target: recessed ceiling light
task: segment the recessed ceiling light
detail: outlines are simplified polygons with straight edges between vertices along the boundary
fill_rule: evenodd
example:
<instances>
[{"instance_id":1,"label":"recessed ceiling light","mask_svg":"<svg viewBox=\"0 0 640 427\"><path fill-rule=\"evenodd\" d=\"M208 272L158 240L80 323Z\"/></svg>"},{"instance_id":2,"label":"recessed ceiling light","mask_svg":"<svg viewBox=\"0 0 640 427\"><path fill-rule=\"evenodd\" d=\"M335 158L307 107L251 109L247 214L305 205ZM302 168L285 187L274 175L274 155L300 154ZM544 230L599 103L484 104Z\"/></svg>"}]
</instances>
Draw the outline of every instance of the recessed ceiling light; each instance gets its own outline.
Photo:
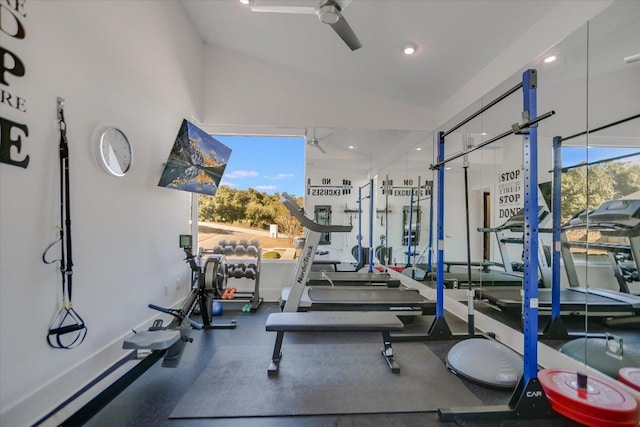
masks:
<instances>
[{"instance_id":1,"label":"recessed ceiling light","mask_svg":"<svg viewBox=\"0 0 640 427\"><path fill-rule=\"evenodd\" d=\"M251 0L240 0L240 3L244 5L249 5L251 2Z\"/></svg>"},{"instance_id":2,"label":"recessed ceiling light","mask_svg":"<svg viewBox=\"0 0 640 427\"><path fill-rule=\"evenodd\" d=\"M549 56L544 59L545 64L546 63L549 63L554 62L557 58L558 57L551 55L553 56Z\"/></svg>"},{"instance_id":3,"label":"recessed ceiling light","mask_svg":"<svg viewBox=\"0 0 640 427\"><path fill-rule=\"evenodd\" d=\"M445 167L445 170L451 170L451 167Z\"/></svg>"},{"instance_id":4,"label":"recessed ceiling light","mask_svg":"<svg viewBox=\"0 0 640 427\"><path fill-rule=\"evenodd\" d=\"M416 44L411 42L412 43L409 43L405 44L403 51L405 55L412 55L417 51L418 47Z\"/></svg>"},{"instance_id":5,"label":"recessed ceiling light","mask_svg":"<svg viewBox=\"0 0 640 427\"><path fill-rule=\"evenodd\" d=\"M351 150L355 149L355 146L351 145L350 145L347 147Z\"/></svg>"},{"instance_id":6,"label":"recessed ceiling light","mask_svg":"<svg viewBox=\"0 0 640 427\"><path fill-rule=\"evenodd\" d=\"M417 146L416 151L421 151L422 149L422 147L418 147Z\"/></svg>"}]
</instances>

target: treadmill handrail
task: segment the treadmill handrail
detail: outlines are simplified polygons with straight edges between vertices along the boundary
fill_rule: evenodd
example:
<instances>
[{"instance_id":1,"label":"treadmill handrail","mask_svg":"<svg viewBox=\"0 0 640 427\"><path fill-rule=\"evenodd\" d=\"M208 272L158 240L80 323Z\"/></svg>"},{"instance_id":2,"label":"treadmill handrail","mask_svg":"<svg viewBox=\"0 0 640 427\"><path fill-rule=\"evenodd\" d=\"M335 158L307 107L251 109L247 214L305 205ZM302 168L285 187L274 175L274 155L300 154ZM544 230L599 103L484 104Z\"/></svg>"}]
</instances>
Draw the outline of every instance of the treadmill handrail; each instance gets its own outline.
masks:
<instances>
[{"instance_id":1,"label":"treadmill handrail","mask_svg":"<svg viewBox=\"0 0 640 427\"><path fill-rule=\"evenodd\" d=\"M631 247L627 244L621 244L598 242L576 241L567 241L562 243L565 247L572 247L579 248L583 249L588 247L592 249L603 250L609 252L624 252L626 253L631 252Z\"/></svg>"},{"instance_id":2,"label":"treadmill handrail","mask_svg":"<svg viewBox=\"0 0 640 427\"><path fill-rule=\"evenodd\" d=\"M632 237L636 237L640 236L640 223L632 228L625 229L603 230L602 229L601 233L606 236L625 237L631 238Z\"/></svg>"},{"instance_id":3,"label":"treadmill handrail","mask_svg":"<svg viewBox=\"0 0 640 427\"><path fill-rule=\"evenodd\" d=\"M340 232L349 232L353 229L351 225L327 225L319 224L306 217L303 210L295 201L291 196L284 192L281 196L281 201L293 216L299 220L303 227L313 231L321 233Z\"/></svg>"},{"instance_id":4,"label":"treadmill handrail","mask_svg":"<svg viewBox=\"0 0 640 427\"><path fill-rule=\"evenodd\" d=\"M640 308L640 297L635 295L611 290L607 289L591 288L566 288L572 291L595 295L605 298L607 298L623 303L630 304L636 309Z\"/></svg>"}]
</instances>

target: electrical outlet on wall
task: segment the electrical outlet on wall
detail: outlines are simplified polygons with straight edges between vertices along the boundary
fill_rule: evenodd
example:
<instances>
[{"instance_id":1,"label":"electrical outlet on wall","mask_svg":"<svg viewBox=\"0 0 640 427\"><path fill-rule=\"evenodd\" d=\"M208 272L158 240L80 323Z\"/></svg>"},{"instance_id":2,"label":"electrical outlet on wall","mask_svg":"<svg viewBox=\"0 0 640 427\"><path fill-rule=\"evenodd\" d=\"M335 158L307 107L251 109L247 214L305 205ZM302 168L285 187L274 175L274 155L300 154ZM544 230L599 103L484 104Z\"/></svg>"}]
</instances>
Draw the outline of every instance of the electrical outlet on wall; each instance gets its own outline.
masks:
<instances>
[{"instance_id":1,"label":"electrical outlet on wall","mask_svg":"<svg viewBox=\"0 0 640 427\"><path fill-rule=\"evenodd\" d=\"M169 284L166 284L164 285L165 289L165 296L168 296L169 292L170 286Z\"/></svg>"},{"instance_id":2,"label":"electrical outlet on wall","mask_svg":"<svg viewBox=\"0 0 640 427\"><path fill-rule=\"evenodd\" d=\"M177 278L175 282L176 284L176 290L179 290L181 286L181 282L179 278L178 279Z\"/></svg>"}]
</instances>

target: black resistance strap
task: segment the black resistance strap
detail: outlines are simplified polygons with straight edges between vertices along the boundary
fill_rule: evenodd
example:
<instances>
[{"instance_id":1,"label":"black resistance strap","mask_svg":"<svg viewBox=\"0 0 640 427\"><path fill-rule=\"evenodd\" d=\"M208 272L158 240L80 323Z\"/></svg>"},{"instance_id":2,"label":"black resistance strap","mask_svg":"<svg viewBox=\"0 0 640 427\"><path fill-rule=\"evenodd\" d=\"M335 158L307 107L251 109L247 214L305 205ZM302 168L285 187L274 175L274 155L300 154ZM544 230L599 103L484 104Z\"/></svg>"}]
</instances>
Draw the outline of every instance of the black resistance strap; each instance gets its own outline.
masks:
<instances>
[{"instance_id":1,"label":"black resistance strap","mask_svg":"<svg viewBox=\"0 0 640 427\"><path fill-rule=\"evenodd\" d=\"M72 288L73 268L70 209L69 162L69 153L66 132L66 124L64 117L63 110L59 109L58 113L59 117L60 137L59 153L60 163L60 217L59 238L47 247L42 257L43 261L48 265L59 261L59 267L62 277L62 300L61 307L50 323L47 338L48 343L52 348L69 349L79 346L84 340L87 333L87 328L81 316L74 310L72 302ZM46 253L59 241L61 248L61 255L59 259L47 262Z\"/></svg>"}]
</instances>

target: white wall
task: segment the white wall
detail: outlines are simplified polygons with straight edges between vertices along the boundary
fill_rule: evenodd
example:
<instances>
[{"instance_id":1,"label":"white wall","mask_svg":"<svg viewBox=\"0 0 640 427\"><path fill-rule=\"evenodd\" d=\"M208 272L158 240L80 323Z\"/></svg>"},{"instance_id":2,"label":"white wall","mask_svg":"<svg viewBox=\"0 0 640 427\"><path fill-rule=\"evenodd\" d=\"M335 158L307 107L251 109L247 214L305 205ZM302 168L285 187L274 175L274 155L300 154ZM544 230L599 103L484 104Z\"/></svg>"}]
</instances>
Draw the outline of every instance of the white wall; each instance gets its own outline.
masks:
<instances>
[{"instance_id":1,"label":"white wall","mask_svg":"<svg viewBox=\"0 0 640 427\"><path fill-rule=\"evenodd\" d=\"M333 259L349 262L354 260L351 253L351 248L357 245L358 227L358 212L353 213L345 212L345 210L358 211L358 188L367 185L369 181L367 169L341 171L331 170L320 170L307 168L305 184L305 212L309 218L314 219L315 205L331 206L332 213L331 220L332 225L353 225L350 233L332 233L330 245L323 245L319 249L329 251ZM364 238L362 245L368 247L369 225L369 199L362 202L362 230ZM341 190L328 187L341 184L343 180L351 180L351 188L345 188L347 194L333 195L324 190ZM363 191L363 197L369 195L368 185ZM331 183L326 183L327 178Z\"/></svg>"},{"instance_id":2,"label":"white wall","mask_svg":"<svg viewBox=\"0 0 640 427\"><path fill-rule=\"evenodd\" d=\"M28 125L28 137L16 131L11 136L22 135L22 151L14 157L30 156L27 169L0 163L0 326L0 425L30 425L125 353L120 348L123 336L155 315L146 304L170 305L183 296L188 272L183 262L176 236L189 232L189 194L156 187L162 168L183 118L199 115L201 104L202 44L179 3L140 1L23 1L26 17L19 17L27 32L24 40L15 40L2 33L2 47L13 51L25 63L25 77L7 76L9 85L1 88L26 99L26 112L2 106L1 117ZM59 204L56 105L57 95L66 99L65 113L70 147L71 201L74 253L74 308L83 316L89 331L85 342L73 350L51 349L45 341L48 325L58 308L61 280L56 266L42 263L42 252L57 236ZM95 160L92 137L97 127L108 124L120 127L132 141L135 157L131 171L123 179L105 175ZM3 24L8 9L3 1ZM57 246L50 256L54 258L60 254ZM164 284L172 284L166 296Z\"/></svg>"},{"instance_id":3,"label":"white wall","mask_svg":"<svg viewBox=\"0 0 640 427\"><path fill-rule=\"evenodd\" d=\"M326 127L331 128L428 130L435 126L434 115L432 111L386 97L303 74L279 65L255 59L207 44L205 54L204 97L202 122L207 124L285 127Z\"/></svg>"},{"instance_id":4,"label":"white wall","mask_svg":"<svg viewBox=\"0 0 640 427\"><path fill-rule=\"evenodd\" d=\"M542 53L571 34L589 20L610 6L615 0L564 0L558 2L557 6L544 17L534 24L517 39L501 54L494 59L476 76L464 85L437 110L438 123L444 123L469 105L482 97L488 92ZM526 21L526 17L517 17L522 20Z\"/></svg>"}]
</instances>

